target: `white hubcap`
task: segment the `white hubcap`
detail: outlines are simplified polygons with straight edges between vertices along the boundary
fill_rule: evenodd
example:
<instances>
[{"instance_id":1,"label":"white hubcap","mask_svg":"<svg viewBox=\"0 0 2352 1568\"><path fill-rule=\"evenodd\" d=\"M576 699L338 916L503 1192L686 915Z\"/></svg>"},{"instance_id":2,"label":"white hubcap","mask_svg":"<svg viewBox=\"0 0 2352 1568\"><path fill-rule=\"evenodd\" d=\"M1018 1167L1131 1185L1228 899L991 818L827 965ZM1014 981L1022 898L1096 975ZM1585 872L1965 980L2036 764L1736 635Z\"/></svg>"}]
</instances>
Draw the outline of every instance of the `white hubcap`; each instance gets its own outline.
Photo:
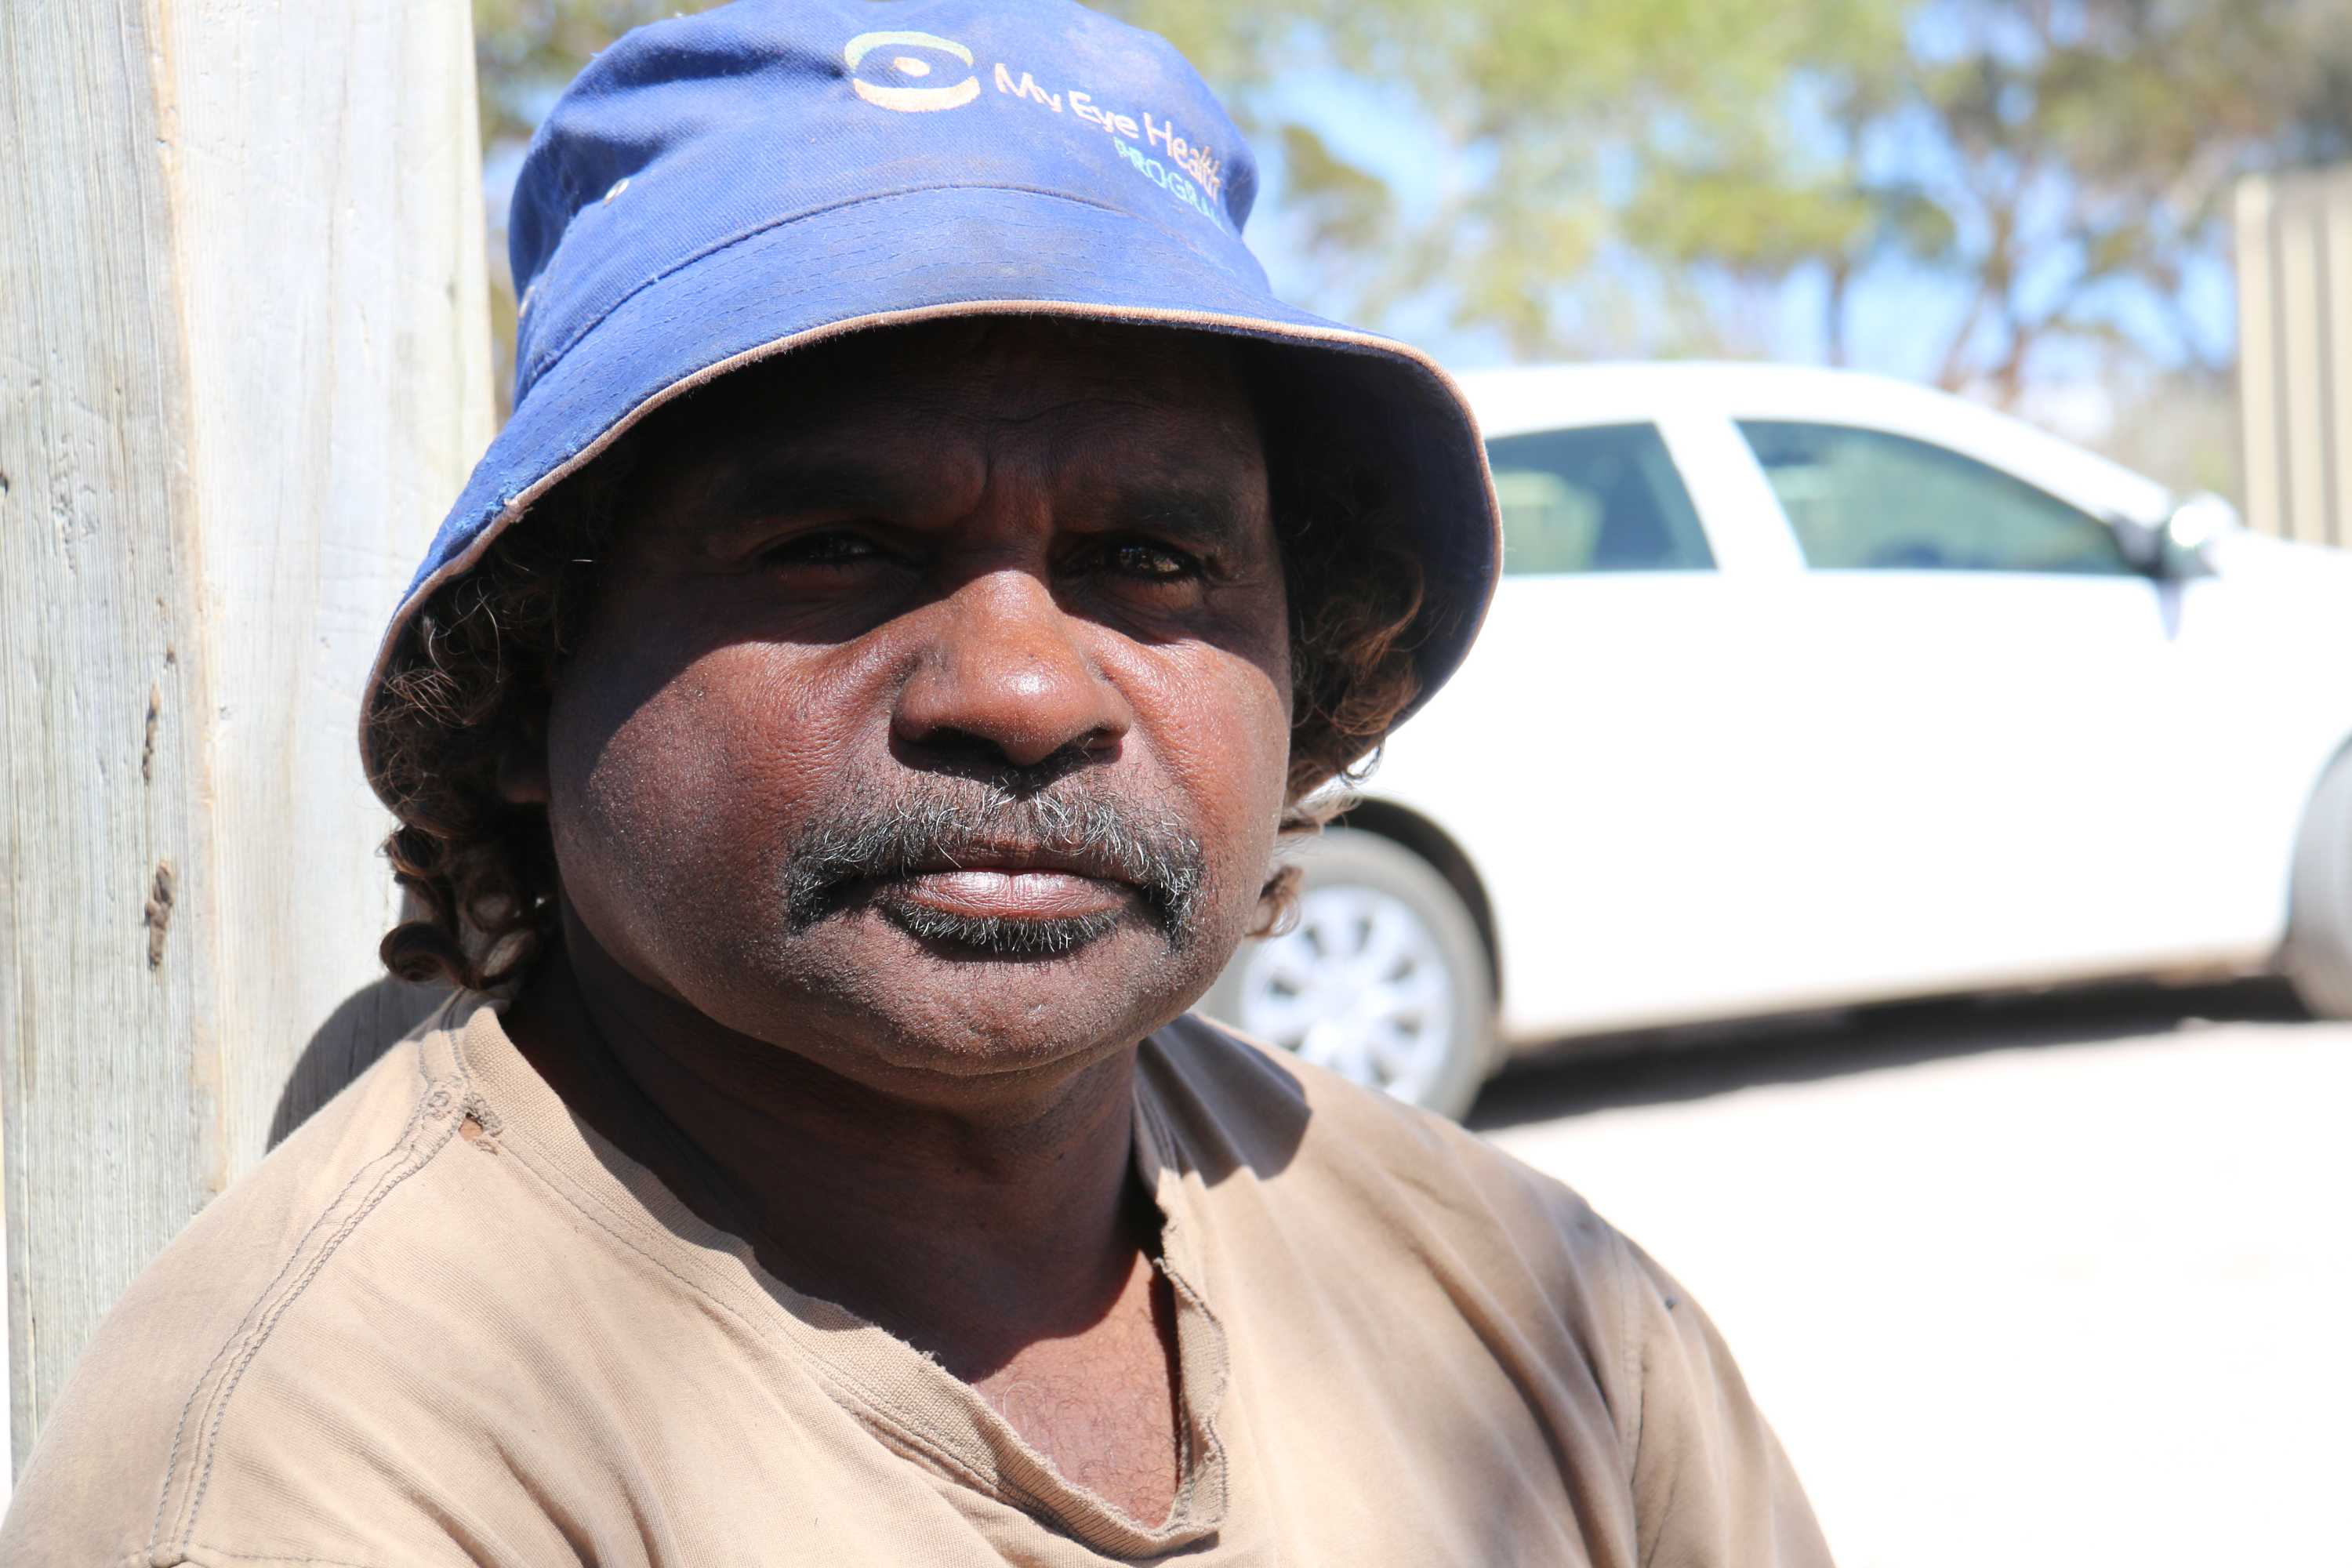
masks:
<instances>
[{"instance_id":1,"label":"white hubcap","mask_svg":"<svg viewBox=\"0 0 2352 1568\"><path fill-rule=\"evenodd\" d=\"M1244 1031L1364 1084L1418 1103L1433 1089L1454 1049L1454 987L1434 934L1407 903L1374 889L1344 885L1313 889L1305 893L1297 929L1259 944L1244 966L1237 1021Z\"/></svg>"}]
</instances>

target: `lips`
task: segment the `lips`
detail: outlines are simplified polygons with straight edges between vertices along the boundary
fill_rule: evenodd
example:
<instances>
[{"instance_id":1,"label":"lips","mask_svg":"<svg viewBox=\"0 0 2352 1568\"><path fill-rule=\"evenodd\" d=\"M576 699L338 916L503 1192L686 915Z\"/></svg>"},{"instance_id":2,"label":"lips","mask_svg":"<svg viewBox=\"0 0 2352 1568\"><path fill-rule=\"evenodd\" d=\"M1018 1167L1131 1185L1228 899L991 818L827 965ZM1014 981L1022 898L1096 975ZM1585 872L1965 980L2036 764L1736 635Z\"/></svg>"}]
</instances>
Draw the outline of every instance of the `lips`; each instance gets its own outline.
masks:
<instances>
[{"instance_id":1,"label":"lips","mask_svg":"<svg viewBox=\"0 0 2352 1568\"><path fill-rule=\"evenodd\" d=\"M838 916L873 910L925 942L1032 957L1067 953L1139 917L1180 950L1192 939L1207 875L1202 846L1181 824L1127 799L1065 783L1049 795L1012 795L1000 788L955 780L927 780L919 789L859 790L805 823L791 848L782 887L787 927L798 935Z\"/></svg>"},{"instance_id":2,"label":"lips","mask_svg":"<svg viewBox=\"0 0 2352 1568\"><path fill-rule=\"evenodd\" d=\"M977 919L1048 921L1098 915L1121 908L1137 895L1138 889L1110 862L1087 856L1022 847L975 847L965 853L936 853L898 873L872 880L876 893L894 900L902 900L946 913Z\"/></svg>"},{"instance_id":3,"label":"lips","mask_svg":"<svg viewBox=\"0 0 2352 1568\"><path fill-rule=\"evenodd\" d=\"M976 868L950 872L914 873L893 880L889 889L898 897L948 913L984 919L1042 921L1069 919L1110 911L1123 905L1133 893L1128 885L1061 871Z\"/></svg>"}]
</instances>

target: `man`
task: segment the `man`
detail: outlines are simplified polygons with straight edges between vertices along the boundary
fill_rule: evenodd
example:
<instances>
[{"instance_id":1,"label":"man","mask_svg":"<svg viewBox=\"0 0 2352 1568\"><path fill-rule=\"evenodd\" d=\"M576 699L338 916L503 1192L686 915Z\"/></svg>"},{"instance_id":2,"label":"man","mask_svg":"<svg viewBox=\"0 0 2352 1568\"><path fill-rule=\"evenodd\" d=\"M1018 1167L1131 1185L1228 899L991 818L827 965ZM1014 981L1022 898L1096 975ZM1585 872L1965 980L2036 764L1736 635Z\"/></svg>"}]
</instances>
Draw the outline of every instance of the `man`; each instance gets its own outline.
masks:
<instances>
[{"instance_id":1,"label":"man","mask_svg":"<svg viewBox=\"0 0 2352 1568\"><path fill-rule=\"evenodd\" d=\"M0 1542L9 1563L415 1564L1808 1563L1825 1558L1794 1479L1711 1329L1669 1279L1566 1192L1449 1127L1181 1017L1244 935L1281 915L1276 841L1459 660L1496 571L1493 513L1475 433L1444 376L1412 353L1277 304L1239 240L1255 175L1234 129L1166 46L1069 5L749 0L623 39L559 103L522 173L512 228L523 295L518 404L394 619L370 691L363 746L372 779L402 820L389 850L420 911L384 942L396 972L452 978L463 994L195 1221L109 1321L41 1441Z\"/></svg>"}]
</instances>

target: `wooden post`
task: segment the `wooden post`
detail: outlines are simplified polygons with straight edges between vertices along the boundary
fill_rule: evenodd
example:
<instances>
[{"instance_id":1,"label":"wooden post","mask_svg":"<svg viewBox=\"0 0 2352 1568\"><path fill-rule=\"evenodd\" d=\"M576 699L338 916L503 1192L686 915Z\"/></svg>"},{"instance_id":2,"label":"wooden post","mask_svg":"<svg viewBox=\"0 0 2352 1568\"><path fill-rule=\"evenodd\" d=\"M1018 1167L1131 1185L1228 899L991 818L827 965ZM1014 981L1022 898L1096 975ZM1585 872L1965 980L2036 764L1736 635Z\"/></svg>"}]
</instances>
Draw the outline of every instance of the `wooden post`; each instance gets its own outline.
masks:
<instances>
[{"instance_id":1,"label":"wooden post","mask_svg":"<svg viewBox=\"0 0 2352 1568\"><path fill-rule=\"evenodd\" d=\"M20 1466L89 1333L136 1272L302 1108L295 1066L360 1056L398 1021L403 999L365 990L395 900L376 848L387 823L361 780L353 744L359 689L384 618L491 426L476 88L466 0L13 0L0 8L0 1075L5 1155L11 1447Z\"/></svg>"},{"instance_id":2,"label":"wooden post","mask_svg":"<svg viewBox=\"0 0 2352 1568\"><path fill-rule=\"evenodd\" d=\"M2306 542L2352 546L2352 166L2245 178L2237 187L2235 210L2240 353L2239 376L2247 521L2258 531Z\"/></svg>"}]
</instances>

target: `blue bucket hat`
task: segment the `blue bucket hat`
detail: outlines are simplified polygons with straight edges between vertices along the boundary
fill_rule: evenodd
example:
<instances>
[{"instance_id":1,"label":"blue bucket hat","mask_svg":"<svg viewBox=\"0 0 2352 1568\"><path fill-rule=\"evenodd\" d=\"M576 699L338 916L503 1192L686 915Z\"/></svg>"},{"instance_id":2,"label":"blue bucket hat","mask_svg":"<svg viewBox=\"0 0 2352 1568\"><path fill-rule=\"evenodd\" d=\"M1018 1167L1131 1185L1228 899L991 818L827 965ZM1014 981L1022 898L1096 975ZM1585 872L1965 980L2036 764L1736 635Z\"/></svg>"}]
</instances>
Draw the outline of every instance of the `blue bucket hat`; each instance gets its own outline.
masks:
<instances>
[{"instance_id":1,"label":"blue bucket hat","mask_svg":"<svg viewBox=\"0 0 2352 1568\"><path fill-rule=\"evenodd\" d=\"M415 611L548 493L656 407L733 369L845 331L947 317L1010 312L1232 334L1311 356L1301 381L1329 399L1319 423L1381 474L1421 556L1428 587L1418 658L1423 701L1458 664L1482 619L1499 566L1499 531L1483 447L1461 393L1433 360L1407 345L1317 318L1279 302L1241 236L1258 185L1254 156L1206 85L1166 41L1064 0L738 0L735 5L632 30L583 69L538 131L519 176L509 228L520 305L514 413L471 475L391 621L362 706L368 715Z\"/></svg>"}]
</instances>

